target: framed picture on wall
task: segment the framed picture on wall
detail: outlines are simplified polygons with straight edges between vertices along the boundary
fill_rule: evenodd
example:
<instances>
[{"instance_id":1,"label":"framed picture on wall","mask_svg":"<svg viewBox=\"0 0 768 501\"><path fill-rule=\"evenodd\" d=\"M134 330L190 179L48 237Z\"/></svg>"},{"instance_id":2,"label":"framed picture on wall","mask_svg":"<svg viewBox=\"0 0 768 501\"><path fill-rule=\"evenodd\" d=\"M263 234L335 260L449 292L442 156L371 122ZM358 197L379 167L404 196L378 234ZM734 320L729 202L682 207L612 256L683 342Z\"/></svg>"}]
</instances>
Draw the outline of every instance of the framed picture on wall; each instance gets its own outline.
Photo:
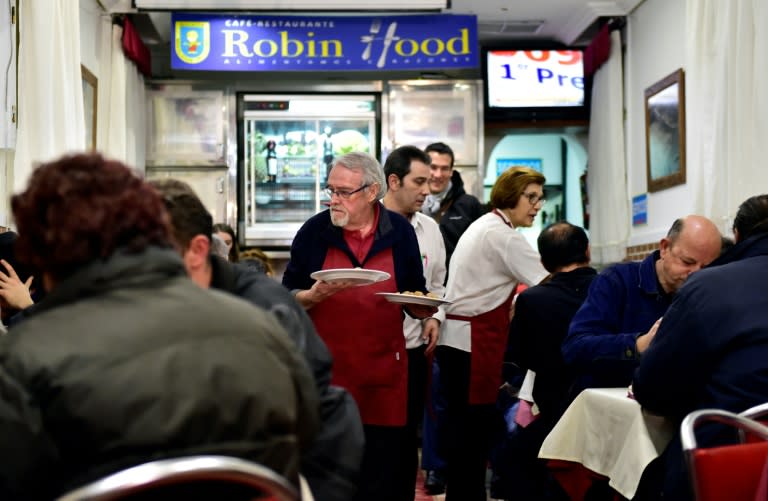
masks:
<instances>
[{"instance_id":1,"label":"framed picture on wall","mask_svg":"<svg viewBox=\"0 0 768 501\"><path fill-rule=\"evenodd\" d=\"M85 121L85 145L87 150L96 150L96 137L97 101L98 81L96 76L88 70L85 66L81 65L81 71L83 98Z\"/></svg>"},{"instance_id":2,"label":"framed picture on wall","mask_svg":"<svg viewBox=\"0 0 768 501\"><path fill-rule=\"evenodd\" d=\"M684 73L681 68L645 90L646 144L647 174L647 188L650 193L686 183L685 149L685 90Z\"/></svg>"}]
</instances>

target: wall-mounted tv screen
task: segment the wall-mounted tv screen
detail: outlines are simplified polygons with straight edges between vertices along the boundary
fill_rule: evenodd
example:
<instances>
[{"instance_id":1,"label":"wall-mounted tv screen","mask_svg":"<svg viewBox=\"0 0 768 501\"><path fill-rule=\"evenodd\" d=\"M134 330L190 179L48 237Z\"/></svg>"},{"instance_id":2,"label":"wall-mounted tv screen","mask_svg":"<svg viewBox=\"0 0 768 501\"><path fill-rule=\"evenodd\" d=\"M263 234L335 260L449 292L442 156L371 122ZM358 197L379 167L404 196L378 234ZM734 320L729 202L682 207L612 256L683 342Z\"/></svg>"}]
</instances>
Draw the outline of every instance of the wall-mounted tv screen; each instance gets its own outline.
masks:
<instances>
[{"instance_id":1,"label":"wall-mounted tv screen","mask_svg":"<svg viewBox=\"0 0 768 501\"><path fill-rule=\"evenodd\" d=\"M524 50L501 48L487 48L483 50L484 76L486 95L485 105L486 118L490 120L503 120L568 119L588 117L587 98L588 94L585 82L583 66L583 51L576 49L538 49Z\"/></svg>"}]
</instances>

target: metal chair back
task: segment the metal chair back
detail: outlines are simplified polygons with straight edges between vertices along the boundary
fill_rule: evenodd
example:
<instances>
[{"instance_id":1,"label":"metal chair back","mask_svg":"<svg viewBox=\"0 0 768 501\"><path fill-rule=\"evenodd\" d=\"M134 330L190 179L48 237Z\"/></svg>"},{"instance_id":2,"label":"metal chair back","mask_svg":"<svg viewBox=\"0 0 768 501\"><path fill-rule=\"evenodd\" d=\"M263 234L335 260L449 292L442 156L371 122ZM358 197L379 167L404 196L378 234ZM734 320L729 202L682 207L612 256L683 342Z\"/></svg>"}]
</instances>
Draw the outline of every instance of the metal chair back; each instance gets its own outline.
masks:
<instances>
[{"instance_id":1,"label":"metal chair back","mask_svg":"<svg viewBox=\"0 0 768 501\"><path fill-rule=\"evenodd\" d=\"M691 483L697 501L715 501L727 499L731 501L754 501L768 457L768 427L750 418L719 409L705 409L690 413L681 424L681 435L682 447L688 464ZM695 431L705 423L717 423L757 438L745 443L704 448L698 445Z\"/></svg>"},{"instance_id":2,"label":"metal chair back","mask_svg":"<svg viewBox=\"0 0 768 501\"><path fill-rule=\"evenodd\" d=\"M207 455L158 460L146 463L123 470L64 494L56 501L143 501L167 499L238 501L297 501L301 499L297 489L279 474L264 466L238 458L223 456Z\"/></svg>"}]
</instances>

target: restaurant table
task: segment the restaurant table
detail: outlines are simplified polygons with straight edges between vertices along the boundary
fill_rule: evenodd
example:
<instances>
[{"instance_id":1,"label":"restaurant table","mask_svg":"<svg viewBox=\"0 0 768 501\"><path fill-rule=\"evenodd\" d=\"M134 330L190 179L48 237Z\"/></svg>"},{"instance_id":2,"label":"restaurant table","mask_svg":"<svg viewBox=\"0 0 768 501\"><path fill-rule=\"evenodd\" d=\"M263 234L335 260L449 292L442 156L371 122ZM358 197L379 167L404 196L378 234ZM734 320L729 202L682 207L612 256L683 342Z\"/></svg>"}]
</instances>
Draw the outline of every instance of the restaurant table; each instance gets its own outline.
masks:
<instances>
[{"instance_id":1,"label":"restaurant table","mask_svg":"<svg viewBox=\"0 0 768 501\"><path fill-rule=\"evenodd\" d=\"M674 435L675 427L669 420L644 412L639 404L628 396L628 388L597 388L583 390L569 407L542 444L539 454L539 458L577 463L598 474L607 477L609 486L629 500L634 496L644 470L664 449Z\"/></svg>"}]
</instances>

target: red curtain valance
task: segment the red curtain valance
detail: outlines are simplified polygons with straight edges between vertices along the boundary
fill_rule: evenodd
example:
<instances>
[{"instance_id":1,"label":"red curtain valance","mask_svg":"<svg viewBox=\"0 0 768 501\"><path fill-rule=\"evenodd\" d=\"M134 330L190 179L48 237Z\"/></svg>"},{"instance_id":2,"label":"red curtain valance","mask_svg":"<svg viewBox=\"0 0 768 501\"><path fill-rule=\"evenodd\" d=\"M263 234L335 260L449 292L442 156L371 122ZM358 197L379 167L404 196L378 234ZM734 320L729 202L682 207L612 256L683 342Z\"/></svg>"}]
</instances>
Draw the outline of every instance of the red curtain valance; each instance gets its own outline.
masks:
<instances>
[{"instance_id":1,"label":"red curtain valance","mask_svg":"<svg viewBox=\"0 0 768 501\"><path fill-rule=\"evenodd\" d=\"M611 44L610 29L608 24L605 24L599 31L585 50L584 55L584 68L585 76L591 76L607 61L610 55Z\"/></svg>"},{"instance_id":2,"label":"red curtain valance","mask_svg":"<svg viewBox=\"0 0 768 501\"><path fill-rule=\"evenodd\" d=\"M124 53L126 57L135 63L139 71L147 77L151 77L151 56L149 50L141 39L133 23L126 17L123 24L122 44Z\"/></svg>"}]
</instances>

